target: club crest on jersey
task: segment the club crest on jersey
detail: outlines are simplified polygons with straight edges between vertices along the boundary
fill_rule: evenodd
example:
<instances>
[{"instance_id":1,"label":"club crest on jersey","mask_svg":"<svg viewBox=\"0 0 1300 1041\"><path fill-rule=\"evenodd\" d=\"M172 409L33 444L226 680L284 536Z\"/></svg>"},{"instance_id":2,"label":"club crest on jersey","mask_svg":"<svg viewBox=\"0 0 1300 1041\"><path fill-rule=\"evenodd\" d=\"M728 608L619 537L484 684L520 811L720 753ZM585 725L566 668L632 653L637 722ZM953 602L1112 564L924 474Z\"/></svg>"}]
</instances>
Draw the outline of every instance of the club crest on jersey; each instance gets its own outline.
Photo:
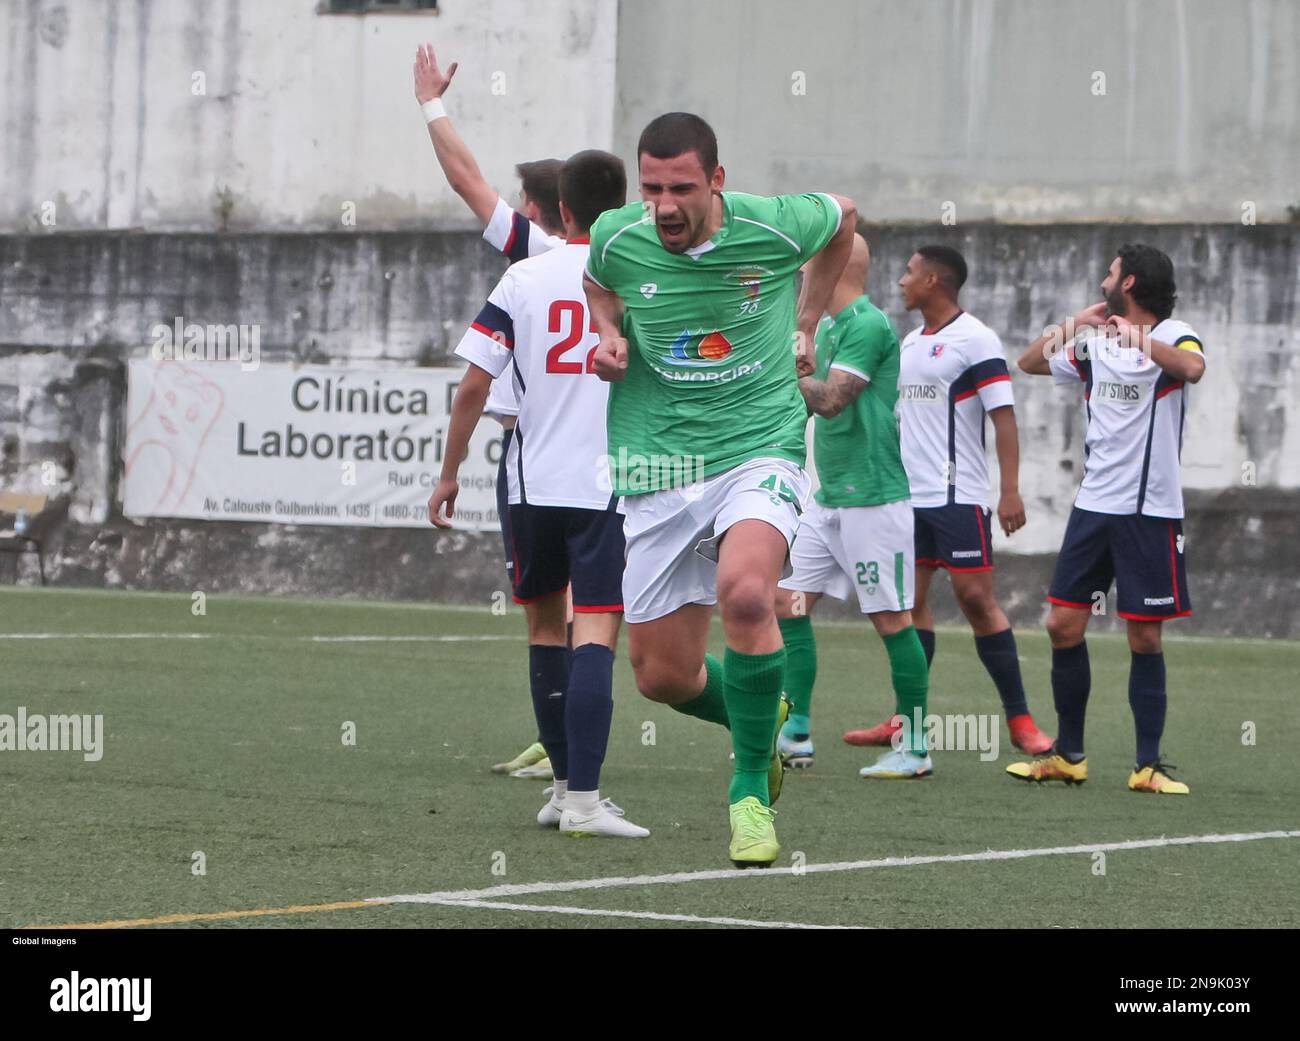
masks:
<instances>
[{"instance_id":1,"label":"club crest on jersey","mask_svg":"<svg viewBox=\"0 0 1300 1041\"><path fill-rule=\"evenodd\" d=\"M769 269L756 265L749 265L733 269L723 276L724 282L745 288L747 300L756 302L760 297L763 279L775 277L774 272Z\"/></svg>"},{"instance_id":2,"label":"club crest on jersey","mask_svg":"<svg viewBox=\"0 0 1300 1041\"><path fill-rule=\"evenodd\" d=\"M693 333L688 330L683 332L671 343L668 353L662 358L667 364L678 366L709 366L717 364L726 359L733 349L731 344L723 334L716 331L708 333Z\"/></svg>"},{"instance_id":3,"label":"club crest on jersey","mask_svg":"<svg viewBox=\"0 0 1300 1041\"><path fill-rule=\"evenodd\" d=\"M938 358L942 355L944 348L944 344L940 343L931 345L929 353L929 357L934 358Z\"/></svg>"},{"instance_id":4,"label":"club crest on jersey","mask_svg":"<svg viewBox=\"0 0 1300 1041\"><path fill-rule=\"evenodd\" d=\"M648 300L652 298L656 294L658 287L656 283L651 282L640 285L640 293Z\"/></svg>"}]
</instances>

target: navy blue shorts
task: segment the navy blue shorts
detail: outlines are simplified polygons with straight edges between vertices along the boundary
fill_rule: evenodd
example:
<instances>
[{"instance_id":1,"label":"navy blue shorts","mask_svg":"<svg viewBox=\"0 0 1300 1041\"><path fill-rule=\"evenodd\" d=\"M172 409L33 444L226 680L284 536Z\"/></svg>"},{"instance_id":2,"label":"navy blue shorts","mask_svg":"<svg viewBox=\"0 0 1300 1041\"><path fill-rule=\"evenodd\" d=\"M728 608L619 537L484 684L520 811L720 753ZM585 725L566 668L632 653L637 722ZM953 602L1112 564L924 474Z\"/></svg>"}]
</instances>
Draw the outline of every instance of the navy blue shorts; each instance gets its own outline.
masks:
<instances>
[{"instance_id":1,"label":"navy blue shorts","mask_svg":"<svg viewBox=\"0 0 1300 1041\"><path fill-rule=\"evenodd\" d=\"M514 432L511 428L503 431L495 489L500 528L503 540L504 556L507 575L513 586L514 566L511 547L511 535L508 496L506 457Z\"/></svg>"},{"instance_id":2,"label":"navy blue shorts","mask_svg":"<svg viewBox=\"0 0 1300 1041\"><path fill-rule=\"evenodd\" d=\"M1052 579L1048 599L1054 604L1092 610L1098 592L1107 594L1113 581L1117 581L1117 613L1123 619L1142 621L1159 621L1191 615L1192 609L1187 585L1182 521L1138 515L1109 515L1073 508Z\"/></svg>"},{"instance_id":3,"label":"navy blue shorts","mask_svg":"<svg viewBox=\"0 0 1300 1041\"><path fill-rule=\"evenodd\" d=\"M944 568L952 572L980 572L993 570L991 527L991 512L984 507L970 504L949 504L940 507L914 508L914 530L915 562L918 567Z\"/></svg>"},{"instance_id":4,"label":"navy blue shorts","mask_svg":"<svg viewBox=\"0 0 1300 1041\"><path fill-rule=\"evenodd\" d=\"M625 553L624 516L611 508L603 511L568 507L525 505L509 506L514 566L513 601L524 604L558 594L571 586L575 613L622 612L622 581Z\"/></svg>"}]
</instances>

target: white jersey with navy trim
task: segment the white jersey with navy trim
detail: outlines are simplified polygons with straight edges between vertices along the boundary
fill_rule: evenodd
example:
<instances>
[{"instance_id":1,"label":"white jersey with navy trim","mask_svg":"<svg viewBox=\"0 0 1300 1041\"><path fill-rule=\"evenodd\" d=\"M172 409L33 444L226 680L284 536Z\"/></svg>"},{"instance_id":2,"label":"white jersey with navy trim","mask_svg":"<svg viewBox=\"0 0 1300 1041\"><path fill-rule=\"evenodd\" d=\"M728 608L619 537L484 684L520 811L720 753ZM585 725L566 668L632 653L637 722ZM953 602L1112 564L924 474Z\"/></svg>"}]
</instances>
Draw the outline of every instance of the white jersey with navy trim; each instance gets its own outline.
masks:
<instances>
[{"instance_id":1,"label":"white jersey with navy trim","mask_svg":"<svg viewBox=\"0 0 1300 1041\"><path fill-rule=\"evenodd\" d=\"M550 234L508 205L499 195L496 205L482 236L493 247L507 256L512 264L563 245L565 241L562 237ZM506 416L517 416L519 412L518 398L511 375L506 374L493 381L484 409L485 413Z\"/></svg>"},{"instance_id":2,"label":"white jersey with navy trim","mask_svg":"<svg viewBox=\"0 0 1300 1041\"><path fill-rule=\"evenodd\" d=\"M454 353L496 376L509 369L520 397L520 410L507 457L508 499L510 503L606 510L613 499L607 457L606 412L609 386L595 375L592 365L598 338L589 319L582 282L589 247L584 239L510 266Z\"/></svg>"},{"instance_id":3,"label":"white jersey with navy trim","mask_svg":"<svg viewBox=\"0 0 1300 1041\"><path fill-rule=\"evenodd\" d=\"M1057 383L1082 384L1087 422L1084 475L1074 504L1080 509L1111 515L1137 515L1180 520L1184 515L1180 473L1180 457L1188 391L1182 382L1166 374L1140 347L1124 347L1097 329L1079 337L1073 347L1052 354L1049 365ZM1150 340L1203 354L1200 336L1185 322L1166 318L1150 331Z\"/></svg>"},{"instance_id":4,"label":"white jersey with navy trim","mask_svg":"<svg viewBox=\"0 0 1300 1041\"><path fill-rule=\"evenodd\" d=\"M911 331L901 342L898 407L902 456L911 489L913 506L924 509L958 503L990 507L989 473L985 445L985 412L1014 404L1014 399L1002 344L997 334L968 313L961 312L942 327L932 331L924 328Z\"/></svg>"},{"instance_id":5,"label":"white jersey with navy trim","mask_svg":"<svg viewBox=\"0 0 1300 1041\"><path fill-rule=\"evenodd\" d=\"M564 237L551 234L508 205L503 198L499 197L482 237L491 245L506 256L512 264L549 251L566 243Z\"/></svg>"}]
</instances>

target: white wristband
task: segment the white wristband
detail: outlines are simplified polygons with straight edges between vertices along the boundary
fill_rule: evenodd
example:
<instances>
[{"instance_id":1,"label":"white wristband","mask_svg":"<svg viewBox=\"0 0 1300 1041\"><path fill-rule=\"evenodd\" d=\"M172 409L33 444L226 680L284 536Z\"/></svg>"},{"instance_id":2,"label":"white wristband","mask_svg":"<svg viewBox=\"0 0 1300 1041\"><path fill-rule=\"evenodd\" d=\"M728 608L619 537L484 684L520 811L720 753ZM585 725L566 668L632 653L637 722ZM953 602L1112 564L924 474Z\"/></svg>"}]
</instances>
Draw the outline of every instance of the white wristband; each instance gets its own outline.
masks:
<instances>
[{"instance_id":1,"label":"white wristband","mask_svg":"<svg viewBox=\"0 0 1300 1041\"><path fill-rule=\"evenodd\" d=\"M447 115L441 98L436 98L421 104L421 110L426 120L426 124L440 118L446 118Z\"/></svg>"}]
</instances>

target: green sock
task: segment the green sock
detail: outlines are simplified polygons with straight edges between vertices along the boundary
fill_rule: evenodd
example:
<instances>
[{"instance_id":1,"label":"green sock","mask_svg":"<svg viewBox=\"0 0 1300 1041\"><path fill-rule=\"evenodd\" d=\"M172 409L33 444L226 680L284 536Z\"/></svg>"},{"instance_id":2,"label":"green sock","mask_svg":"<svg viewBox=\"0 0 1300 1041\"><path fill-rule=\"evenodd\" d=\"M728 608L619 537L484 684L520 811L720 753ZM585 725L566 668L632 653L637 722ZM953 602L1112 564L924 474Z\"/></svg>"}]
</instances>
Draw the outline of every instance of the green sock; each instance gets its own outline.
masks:
<instances>
[{"instance_id":1,"label":"green sock","mask_svg":"<svg viewBox=\"0 0 1300 1041\"><path fill-rule=\"evenodd\" d=\"M706 653L705 659L706 673L706 683L704 689L694 699L669 706L680 713L729 727L727 705L724 697L723 666L714 656Z\"/></svg>"},{"instance_id":2,"label":"green sock","mask_svg":"<svg viewBox=\"0 0 1300 1041\"><path fill-rule=\"evenodd\" d=\"M927 705L928 683L928 666L924 649L915 627L910 627L882 638L890 660L892 682L895 694L896 713L905 716L911 729L910 750L919 755L926 755L924 726L917 728L913 725L918 716L924 722Z\"/></svg>"},{"instance_id":3,"label":"green sock","mask_svg":"<svg viewBox=\"0 0 1300 1041\"><path fill-rule=\"evenodd\" d=\"M785 729L789 734L810 733L811 700L817 672L816 644L811 618L805 615L787 619L779 619L778 623L785 646L786 658L784 689L791 702L791 713Z\"/></svg>"},{"instance_id":4,"label":"green sock","mask_svg":"<svg viewBox=\"0 0 1300 1041\"><path fill-rule=\"evenodd\" d=\"M771 762L786 655L784 648L768 654L748 655L727 648L724 658L724 691L735 757L734 771L729 793L729 803L733 804L748 796L754 796L764 805L768 805L768 769Z\"/></svg>"}]
</instances>

